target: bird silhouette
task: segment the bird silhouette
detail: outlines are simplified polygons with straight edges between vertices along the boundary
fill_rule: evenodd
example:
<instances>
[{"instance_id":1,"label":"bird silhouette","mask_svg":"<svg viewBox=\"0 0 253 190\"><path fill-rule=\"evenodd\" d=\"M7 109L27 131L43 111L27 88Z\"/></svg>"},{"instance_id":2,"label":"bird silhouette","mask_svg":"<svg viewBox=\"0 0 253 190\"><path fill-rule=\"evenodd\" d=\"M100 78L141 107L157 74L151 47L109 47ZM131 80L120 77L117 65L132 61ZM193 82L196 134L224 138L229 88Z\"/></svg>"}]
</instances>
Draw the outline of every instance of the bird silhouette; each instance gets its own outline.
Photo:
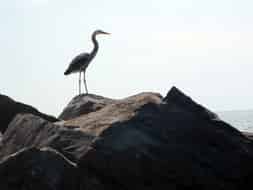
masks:
<instances>
[{"instance_id":1,"label":"bird silhouette","mask_svg":"<svg viewBox=\"0 0 253 190\"><path fill-rule=\"evenodd\" d=\"M86 80L85 74L86 70L90 63L96 55L98 51L99 47L99 45L97 41L96 36L102 34L107 35L111 34L100 30L95 30L92 34L91 38L94 45L93 50L89 53L82 53L76 56L71 62L69 66L65 72L64 71L64 75L68 75L74 73L79 73L79 96L81 93L81 74L83 71L83 77L86 93L87 94L88 94L88 90Z\"/></svg>"}]
</instances>

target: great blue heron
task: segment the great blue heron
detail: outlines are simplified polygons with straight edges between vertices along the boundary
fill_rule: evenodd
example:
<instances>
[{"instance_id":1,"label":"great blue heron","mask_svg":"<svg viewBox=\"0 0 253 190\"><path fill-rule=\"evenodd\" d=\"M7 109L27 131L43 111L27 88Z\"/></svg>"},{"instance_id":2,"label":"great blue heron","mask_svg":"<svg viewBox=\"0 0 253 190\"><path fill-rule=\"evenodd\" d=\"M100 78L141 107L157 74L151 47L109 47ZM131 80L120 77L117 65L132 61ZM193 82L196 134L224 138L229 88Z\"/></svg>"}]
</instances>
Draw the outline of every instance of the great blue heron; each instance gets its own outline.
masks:
<instances>
[{"instance_id":1,"label":"great blue heron","mask_svg":"<svg viewBox=\"0 0 253 190\"><path fill-rule=\"evenodd\" d=\"M101 30L97 30L92 33L92 41L94 45L93 50L92 49L91 53L82 53L76 56L71 62L69 66L65 72L64 71L64 75L69 75L67 74L75 73L79 72L79 96L81 93L81 73L83 70L83 74L85 89L87 94L88 94L88 90L86 82L85 73L88 66L92 60L96 55L99 48L99 45L96 39L96 36L100 34L104 34L109 35L110 33L105 32Z\"/></svg>"}]
</instances>

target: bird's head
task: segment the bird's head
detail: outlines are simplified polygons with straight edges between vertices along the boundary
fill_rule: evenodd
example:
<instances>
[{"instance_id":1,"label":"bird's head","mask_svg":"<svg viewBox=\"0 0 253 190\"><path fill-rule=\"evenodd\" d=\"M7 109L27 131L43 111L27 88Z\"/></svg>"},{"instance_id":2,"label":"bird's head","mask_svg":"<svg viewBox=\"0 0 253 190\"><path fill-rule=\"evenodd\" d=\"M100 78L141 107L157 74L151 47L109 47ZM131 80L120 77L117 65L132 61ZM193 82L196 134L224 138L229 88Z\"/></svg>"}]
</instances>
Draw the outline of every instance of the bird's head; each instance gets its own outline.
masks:
<instances>
[{"instance_id":1,"label":"bird's head","mask_svg":"<svg viewBox=\"0 0 253 190\"><path fill-rule=\"evenodd\" d=\"M105 32L101 30L96 30L95 32L94 30L94 35L104 34L105 35L110 35L110 33Z\"/></svg>"}]
</instances>

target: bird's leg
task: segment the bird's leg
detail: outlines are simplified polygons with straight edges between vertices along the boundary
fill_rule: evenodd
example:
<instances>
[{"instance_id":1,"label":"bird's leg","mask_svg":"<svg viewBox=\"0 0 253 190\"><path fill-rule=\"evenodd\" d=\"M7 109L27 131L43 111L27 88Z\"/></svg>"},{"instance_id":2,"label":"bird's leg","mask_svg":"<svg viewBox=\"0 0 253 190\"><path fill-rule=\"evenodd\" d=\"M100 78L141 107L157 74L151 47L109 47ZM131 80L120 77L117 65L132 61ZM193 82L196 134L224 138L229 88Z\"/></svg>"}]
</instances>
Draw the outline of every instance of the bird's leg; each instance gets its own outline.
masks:
<instances>
[{"instance_id":1,"label":"bird's leg","mask_svg":"<svg viewBox=\"0 0 253 190\"><path fill-rule=\"evenodd\" d=\"M81 70L79 73L79 96L81 93Z\"/></svg>"},{"instance_id":2,"label":"bird's leg","mask_svg":"<svg viewBox=\"0 0 253 190\"><path fill-rule=\"evenodd\" d=\"M84 75L83 73L84 77L84 82L86 93L87 94L88 94L88 90L86 80L85 73L85 69L84 71Z\"/></svg>"}]
</instances>

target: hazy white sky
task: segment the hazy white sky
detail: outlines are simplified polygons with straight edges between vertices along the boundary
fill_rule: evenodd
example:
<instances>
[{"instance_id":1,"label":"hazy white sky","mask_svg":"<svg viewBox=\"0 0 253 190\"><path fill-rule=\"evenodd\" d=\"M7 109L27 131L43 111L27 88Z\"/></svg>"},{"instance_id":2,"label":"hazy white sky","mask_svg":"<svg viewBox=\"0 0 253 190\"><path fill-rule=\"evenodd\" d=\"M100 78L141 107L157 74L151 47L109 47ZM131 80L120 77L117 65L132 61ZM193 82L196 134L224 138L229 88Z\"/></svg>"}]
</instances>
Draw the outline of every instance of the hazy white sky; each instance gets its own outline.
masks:
<instances>
[{"instance_id":1,"label":"hazy white sky","mask_svg":"<svg viewBox=\"0 0 253 190\"><path fill-rule=\"evenodd\" d=\"M210 1L200 0L129 0L125 1L107 0L95 0L89 1L73 0L9 0L1 2L0 11L1 28L0 33L1 66L0 75L0 93L5 94L19 101L35 106L41 111L57 116L71 99L78 93L78 75L63 76L63 73L74 56L83 51L89 52L92 47L90 36L94 29L102 29L113 34L109 37L103 35L98 39L100 43L99 53L87 71L87 79L89 92L112 98L121 98L144 91L160 92L164 96L173 84L197 101L213 110L220 110L253 109L253 90L251 86L253 79L252 73L253 69L253 1L247 0L214 0Z\"/></svg>"}]
</instances>

